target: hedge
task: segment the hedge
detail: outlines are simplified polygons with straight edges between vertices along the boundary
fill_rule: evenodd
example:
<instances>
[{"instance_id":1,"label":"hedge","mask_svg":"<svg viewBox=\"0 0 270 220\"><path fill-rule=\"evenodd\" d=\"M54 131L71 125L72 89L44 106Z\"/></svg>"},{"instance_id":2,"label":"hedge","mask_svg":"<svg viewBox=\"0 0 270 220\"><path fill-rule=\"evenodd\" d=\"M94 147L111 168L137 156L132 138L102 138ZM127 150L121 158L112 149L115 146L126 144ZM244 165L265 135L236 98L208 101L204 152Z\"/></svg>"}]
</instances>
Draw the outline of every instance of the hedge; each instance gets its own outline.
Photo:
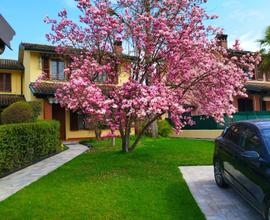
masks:
<instances>
[{"instance_id":1,"label":"hedge","mask_svg":"<svg viewBox=\"0 0 270 220\"><path fill-rule=\"evenodd\" d=\"M158 121L158 132L160 136L165 137L169 137L172 132L172 127L168 121L166 120L162 120Z\"/></svg>"},{"instance_id":2,"label":"hedge","mask_svg":"<svg viewBox=\"0 0 270 220\"><path fill-rule=\"evenodd\" d=\"M31 164L48 156L57 152L61 151L60 133L59 130L60 126L59 122L55 121L39 121L35 122L15 124L3 125L0 126L0 176L13 172L19 169Z\"/></svg>"},{"instance_id":3,"label":"hedge","mask_svg":"<svg viewBox=\"0 0 270 220\"><path fill-rule=\"evenodd\" d=\"M4 109L1 115L1 120L2 124L6 124L19 123L33 122L33 116L34 118L32 106L26 102L22 101L19 102L16 102Z\"/></svg>"},{"instance_id":4,"label":"hedge","mask_svg":"<svg viewBox=\"0 0 270 220\"><path fill-rule=\"evenodd\" d=\"M33 121L35 121L38 119L38 115L39 116L42 109L42 105L41 101L28 101L27 103L31 106L33 113Z\"/></svg>"}]
</instances>

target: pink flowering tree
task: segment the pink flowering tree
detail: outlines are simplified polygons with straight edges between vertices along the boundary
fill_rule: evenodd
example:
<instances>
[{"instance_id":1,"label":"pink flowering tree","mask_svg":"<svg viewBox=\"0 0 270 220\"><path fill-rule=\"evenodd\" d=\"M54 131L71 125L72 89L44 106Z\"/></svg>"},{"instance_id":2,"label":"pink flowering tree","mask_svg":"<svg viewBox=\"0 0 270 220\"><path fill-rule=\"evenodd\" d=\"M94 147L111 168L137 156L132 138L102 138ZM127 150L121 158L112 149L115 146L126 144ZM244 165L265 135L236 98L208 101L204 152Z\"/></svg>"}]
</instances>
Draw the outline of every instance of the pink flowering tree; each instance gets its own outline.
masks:
<instances>
[{"instance_id":1,"label":"pink flowering tree","mask_svg":"<svg viewBox=\"0 0 270 220\"><path fill-rule=\"evenodd\" d=\"M243 70L248 70L251 74L259 60L258 56L254 54L246 54L242 56L232 56L230 52L221 46L214 36L221 33L219 29L206 25L205 21L217 18L207 14L203 8L204 0L154 0L120 0L116 1L102 0L77 0L79 12L79 21L69 19L66 10L60 11L58 19L46 18L46 22L52 26L52 31L47 36L48 40L57 46L57 52L70 58L70 65L65 71L69 77L69 81L57 90L56 97L62 106L68 109L81 112L96 120L106 120L113 131L119 130L122 141L122 148L125 153L134 150L145 130L154 122L165 114L169 114L174 124L175 130L179 132L186 124L192 124L192 120L184 115L193 109L185 106L195 106L201 114L213 117L218 122L222 122L224 115L232 115L236 110L232 104L233 96L245 96L244 85L248 77ZM130 80L122 85L116 85L115 81L119 76L123 60L125 60L125 68L130 74ZM129 142L132 129L137 121L144 121L143 127L133 143ZM104 94L102 85L97 84L99 77L106 75L105 85L113 85L108 93ZM124 56L119 48L121 41L133 56L128 58ZM234 49L239 50L239 45L237 41Z\"/></svg>"}]
</instances>

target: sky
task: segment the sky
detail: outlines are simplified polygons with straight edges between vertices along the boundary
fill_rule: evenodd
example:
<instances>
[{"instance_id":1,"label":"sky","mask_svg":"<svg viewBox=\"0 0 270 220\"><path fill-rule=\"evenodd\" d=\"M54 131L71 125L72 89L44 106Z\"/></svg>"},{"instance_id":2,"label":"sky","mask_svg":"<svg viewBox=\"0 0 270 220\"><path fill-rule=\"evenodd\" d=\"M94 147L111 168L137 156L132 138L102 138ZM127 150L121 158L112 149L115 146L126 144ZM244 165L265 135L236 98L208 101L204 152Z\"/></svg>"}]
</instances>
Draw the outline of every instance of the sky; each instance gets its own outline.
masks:
<instances>
[{"instance_id":1,"label":"sky","mask_svg":"<svg viewBox=\"0 0 270 220\"><path fill-rule=\"evenodd\" d=\"M44 34L50 32L50 26L44 24L43 20L46 15L55 18L61 9L66 8L71 16L71 17L75 18L77 10L74 0L0 0L0 14L2 14L16 32L16 34L11 43L13 50L6 49L0 58L13 59L18 59L18 47L21 42L48 44ZM259 49L259 45L256 41L263 37L265 29L270 23L270 15L269 11L270 5L270 0L208 0L208 3L204 6L209 13L219 15L218 19L213 21L211 25L223 28L228 37L229 47L233 44L234 40L239 39L241 44L242 49L246 50L255 51Z\"/></svg>"}]
</instances>

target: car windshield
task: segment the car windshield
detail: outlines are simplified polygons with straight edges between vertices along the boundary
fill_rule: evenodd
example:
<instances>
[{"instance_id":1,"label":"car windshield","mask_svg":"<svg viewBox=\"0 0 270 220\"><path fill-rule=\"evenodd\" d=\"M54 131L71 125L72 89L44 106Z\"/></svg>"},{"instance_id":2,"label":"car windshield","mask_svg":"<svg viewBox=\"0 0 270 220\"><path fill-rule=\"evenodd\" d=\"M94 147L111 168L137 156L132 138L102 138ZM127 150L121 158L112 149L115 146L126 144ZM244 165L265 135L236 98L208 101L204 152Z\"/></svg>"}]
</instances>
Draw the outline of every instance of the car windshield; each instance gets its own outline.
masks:
<instances>
[{"instance_id":1,"label":"car windshield","mask_svg":"<svg viewBox=\"0 0 270 220\"><path fill-rule=\"evenodd\" d=\"M261 132L266 145L269 153L270 151L270 128L264 128L266 129L262 129Z\"/></svg>"}]
</instances>

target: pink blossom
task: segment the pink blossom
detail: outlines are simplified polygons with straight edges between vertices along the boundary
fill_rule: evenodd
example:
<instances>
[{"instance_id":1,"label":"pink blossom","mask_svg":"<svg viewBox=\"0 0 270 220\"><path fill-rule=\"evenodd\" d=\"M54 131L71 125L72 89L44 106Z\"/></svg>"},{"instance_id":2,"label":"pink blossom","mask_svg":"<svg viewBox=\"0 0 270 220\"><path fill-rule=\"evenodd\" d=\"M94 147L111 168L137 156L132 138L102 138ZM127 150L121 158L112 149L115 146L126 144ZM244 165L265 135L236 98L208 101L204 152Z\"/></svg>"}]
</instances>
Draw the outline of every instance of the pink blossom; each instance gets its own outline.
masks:
<instances>
[{"instance_id":1,"label":"pink blossom","mask_svg":"<svg viewBox=\"0 0 270 220\"><path fill-rule=\"evenodd\" d=\"M154 121L166 113L170 114L176 130L180 131L185 125L193 123L191 119L183 114L192 111L187 105L197 107L200 114L213 117L221 123L225 114L230 115L236 112L232 102L234 96L245 96L244 85L248 77L242 69L248 69L251 74L259 60L259 56L252 54L234 57L224 48L217 46L217 40L209 38L221 32L220 28L205 25L206 20L216 19L217 15L208 15L202 5L205 1L192 0L188 1L176 0L152 1L118 0L116 4L106 0L77 0L80 13L79 23L69 19L65 10L59 13L59 20L46 18L45 22L51 24L52 32L46 35L48 40L57 46L57 52L70 57L71 63L65 72L71 78L67 84L57 90L56 97L65 108L75 111L79 111L93 118L106 120L113 131L118 129L121 135L124 151L133 150L141 136L140 133L134 144L130 146L129 138L131 133L131 129L137 121L145 121L143 131ZM111 86L111 92L104 93L96 84L98 78L106 75L105 84L114 84L119 75L119 66L122 62L122 55L117 52L114 45L114 41L122 41L132 52L135 57L126 62L125 67L131 74L129 81L120 86ZM234 49L239 50L239 42L235 42Z\"/></svg>"}]
</instances>

